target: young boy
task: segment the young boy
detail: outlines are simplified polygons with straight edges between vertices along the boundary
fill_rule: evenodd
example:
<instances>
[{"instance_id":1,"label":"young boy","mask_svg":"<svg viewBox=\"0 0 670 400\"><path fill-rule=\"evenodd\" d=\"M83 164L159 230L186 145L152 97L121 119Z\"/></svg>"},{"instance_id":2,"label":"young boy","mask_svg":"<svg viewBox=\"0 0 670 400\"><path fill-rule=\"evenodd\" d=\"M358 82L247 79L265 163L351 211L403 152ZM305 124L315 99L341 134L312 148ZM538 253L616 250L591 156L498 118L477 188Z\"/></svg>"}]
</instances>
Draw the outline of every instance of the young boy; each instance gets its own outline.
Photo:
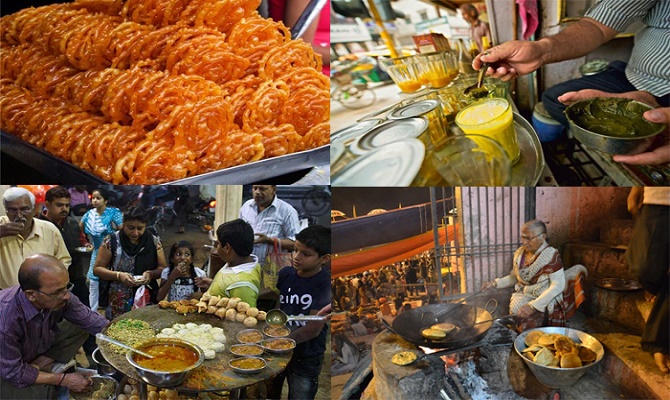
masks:
<instances>
[{"instance_id":1,"label":"young boy","mask_svg":"<svg viewBox=\"0 0 670 400\"><path fill-rule=\"evenodd\" d=\"M226 264L216 274L208 291L213 296L238 297L243 301L249 303L251 307L256 307L260 284L261 270L256 256L251 253L253 248L254 234L252 227L246 222L240 219L236 219L222 224L217 228L217 253Z\"/></svg>"},{"instance_id":2,"label":"young boy","mask_svg":"<svg viewBox=\"0 0 670 400\"><path fill-rule=\"evenodd\" d=\"M332 299L331 290L331 276L329 270L323 267L330 262L331 241L331 228L315 225L306 228L296 235L295 248L293 255L292 268L284 268L280 270L277 283L280 294L280 309L288 315L325 315L330 312ZM325 350L328 327L324 321L312 321L308 322L292 321L288 325L292 331L290 335L298 344L285 371L274 379L268 394L268 398L280 398L284 378L287 378L289 388L288 399L314 399L318 388L318 379L321 369Z\"/></svg>"}]
</instances>

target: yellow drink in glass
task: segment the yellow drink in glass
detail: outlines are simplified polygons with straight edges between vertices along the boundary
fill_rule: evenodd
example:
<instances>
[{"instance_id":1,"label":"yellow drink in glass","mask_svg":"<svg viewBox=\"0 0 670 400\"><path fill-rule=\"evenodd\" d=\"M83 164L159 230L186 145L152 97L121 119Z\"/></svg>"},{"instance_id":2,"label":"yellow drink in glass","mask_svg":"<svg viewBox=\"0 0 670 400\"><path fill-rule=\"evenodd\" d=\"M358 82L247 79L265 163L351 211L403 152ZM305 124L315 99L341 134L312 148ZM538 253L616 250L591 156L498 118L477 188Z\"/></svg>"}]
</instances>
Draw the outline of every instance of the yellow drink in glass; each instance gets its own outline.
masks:
<instances>
[{"instance_id":1,"label":"yellow drink in glass","mask_svg":"<svg viewBox=\"0 0 670 400\"><path fill-rule=\"evenodd\" d=\"M499 98L485 98L474 103L463 109L456 115L455 122L466 134L476 134L486 136L498 142L506 152L510 160L514 163L520 158L520 151L513 123L513 115L511 106L507 100Z\"/></svg>"}]
</instances>

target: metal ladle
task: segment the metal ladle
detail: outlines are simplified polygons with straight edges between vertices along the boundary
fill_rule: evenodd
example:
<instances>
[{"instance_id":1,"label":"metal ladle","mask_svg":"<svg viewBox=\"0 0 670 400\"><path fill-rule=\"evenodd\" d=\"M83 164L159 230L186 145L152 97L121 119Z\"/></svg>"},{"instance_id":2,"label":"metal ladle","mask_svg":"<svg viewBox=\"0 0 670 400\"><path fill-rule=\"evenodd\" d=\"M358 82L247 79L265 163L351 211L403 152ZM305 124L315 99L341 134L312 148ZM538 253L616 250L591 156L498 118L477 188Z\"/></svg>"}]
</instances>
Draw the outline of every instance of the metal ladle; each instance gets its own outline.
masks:
<instances>
[{"instance_id":1,"label":"metal ladle","mask_svg":"<svg viewBox=\"0 0 670 400\"><path fill-rule=\"evenodd\" d=\"M306 316L289 316L285 313L279 309L273 309L268 311L266 315L266 323L271 326L275 327L279 326L283 326L289 321L322 321L327 320L325 316L308 315Z\"/></svg>"},{"instance_id":2,"label":"metal ladle","mask_svg":"<svg viewBox=\"0 0 670 400\"><path fill-rule=\"evenodd\" d=\"M142 351L127 345L121 342L111 338L101 333L99 333L95 335L97 339L111 343L131 351L141 355L147 358L154 358L154 356Z\"/></svg>"},{"instance_id":3,"label":"metal ladle","mask_svg":"<svg viewBox=\"0 0 670 400\"><path fill-rule=\"evenodd\" d=\"M464 90L464 94L469 97L476 99L482 98L487 96L489 91L483 84L483 80L489 65L488 63L483 63L479 71L478 78L476 84L470 86Z\"/></svg>"}]
</instances>

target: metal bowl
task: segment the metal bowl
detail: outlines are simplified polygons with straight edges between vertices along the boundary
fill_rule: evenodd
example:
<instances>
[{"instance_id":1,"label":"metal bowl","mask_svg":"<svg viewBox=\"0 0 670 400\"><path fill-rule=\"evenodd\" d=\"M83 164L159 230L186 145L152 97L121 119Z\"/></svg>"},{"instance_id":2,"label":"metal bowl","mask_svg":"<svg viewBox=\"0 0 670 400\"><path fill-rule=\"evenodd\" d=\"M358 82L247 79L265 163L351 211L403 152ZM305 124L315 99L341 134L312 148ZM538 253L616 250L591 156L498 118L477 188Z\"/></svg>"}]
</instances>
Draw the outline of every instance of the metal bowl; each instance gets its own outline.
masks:
<instances>
[{"instance_id":1,"label":"metal bowl","mask_svg":"<svg viewBox=\"0 0 670 400\"><path fill-rule=\"evenodd\" d=\"M592 336L581 331L569 328L561 327L543 327L525 331L516 337L514 343L514 347L516 351L528 366L531 371L542 384L551 388L563 388L568 387L576 382L591 368L598 364L604 356L604 349L601 343ZM596 360L586 366L575 368L567 368L549 367L534 363L520 353L526 348L525 339L528 333L537 330L547 333L561 334L571 338L574 342L587 347L596 353Z\"/></svg>"},{"instance_id":2,"label":"metal bowl","mask_svg":"<svg viewBox=\"0 0 670 400\"><path fill-rule=\"evenodd\" d=\"M263 339L263 335L260 330L256 329L245 329L241 331L236 335L236 339L241 343L250 344L254 344L259 343ZM256 334L257 333L258 340L247 340L243 337L246 335L252 334Z\"/></svg>"},{"instance_id":3,"label":"metal bowl","mask_svg":"<svg viewBox=\"0 0 670 400\"><path fill-rule=\"evenodd\" d=\"M620 98L594 98L576 102L567 107L564 112L568 120L571 132L581 143L590 148L611 154L636 154L645 151L652 143L655 137L666 129L666 125L648 122L641 116L645 112L654 108L638 101ZM599 133L582 126L588 121L595 122L596 126L600 123L611 122L616 114L620 119L622 114L630 124L613 124L606 128L600 127ZM620 130L619 134L615 134L614 130Z\"/></svg>"},{"instance_id":4,"label":"metal bowl","mask_svg":"<svg viewBox=\"0 0 670 400\"><path fill-rule=\"evenodd\" d=\"M241 357L253 357L260 356L263 352L264 350L262 346L256 344L252 344L247 343L243 344L238 344L232 345L229 349L230 352L235 355ZM250 354L252 355L244 354L239 352L239 349L246 347L252 347L256 350L257 354Z\"/></svg>"},{"instance_id":5,"label":"metal bowl","mask_svg":"<svg viewBox=\"0 0 670 400\"><path fill-rule=\"evenodd\" d=\"M272 327L268 325L263 328L263 333L266 335L271 338L275 338L286 337L291 333L290 329L284 326L278 327Z\"/></svg>"},{"instance_id":6,"label":"metal bowl","mask_svg":"<svg viewBox=\"0 0 670 400\"><path fill-rule=\"evenodd\" d=\"M266 362L263 358L259 357L242 357L233 359L228 362L229 367L239 374L254 374L262 371L266 366ZM254 369L244 369L234 365L242 360L248 360L250 359L254 359L262 361L262 367Z\"/></svg>"},{"instance_id":7,"label":"metal bowl","mask_svg":"<svg viewBox=\"0 0 670 400\"><path fill-rule=\"evenodd\" d=\"M288 338L272 338L263 340L260 344L267 352L277 354L283 354L291 352L296 346L295 340ZM275 349L268 347L269 344L277 341L288 341L292 344L291 348L285 349Z\"/></svg>"},{"instance_id":8,"label":"metal bowl","mask_svg":"<svg viewBox=\"0 0 670 400\"><path fill-rule=\"evenodd\" d=\"M204 351L197 346L183 340L171 338L155 338L144 342L138 347L140 350L151 345L168 344L180 346L198 353L198 359L195 364L183 370L170 372L152 370L140 366L134 359L135 353L129 351L126 355L126 359L135 369L140 378L146 383L158 387L170 387L178 385L182 383L194 369L198 368L205 361Z\"/></svg>"}]
</instances>

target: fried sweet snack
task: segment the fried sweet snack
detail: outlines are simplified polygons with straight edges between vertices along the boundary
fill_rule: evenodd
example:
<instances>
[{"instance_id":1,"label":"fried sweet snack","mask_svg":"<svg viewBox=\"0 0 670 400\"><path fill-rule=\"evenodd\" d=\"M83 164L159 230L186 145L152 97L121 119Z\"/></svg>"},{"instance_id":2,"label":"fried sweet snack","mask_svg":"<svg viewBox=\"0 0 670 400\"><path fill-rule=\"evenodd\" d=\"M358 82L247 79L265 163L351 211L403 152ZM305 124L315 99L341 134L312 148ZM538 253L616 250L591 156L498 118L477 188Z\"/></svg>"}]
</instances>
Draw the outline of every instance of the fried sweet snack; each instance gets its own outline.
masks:
<instances>
[{"instance_id":1,"label":"fried sweet snack","mask_svg":"<svg viewBox=\"0 0 670 400\"><path fill-rule=\"evenodd\" d=\"M329 80L320 72L321 59L306 42L290 39L290 31L282 24L262 17L255 11L260 0L76 0L70 3L31 8L0 18L0 84L2 92L0 128L114 184L149 184L167 182L258 160L310 149L329 143Z\"/></svg>"}]
</instances>

